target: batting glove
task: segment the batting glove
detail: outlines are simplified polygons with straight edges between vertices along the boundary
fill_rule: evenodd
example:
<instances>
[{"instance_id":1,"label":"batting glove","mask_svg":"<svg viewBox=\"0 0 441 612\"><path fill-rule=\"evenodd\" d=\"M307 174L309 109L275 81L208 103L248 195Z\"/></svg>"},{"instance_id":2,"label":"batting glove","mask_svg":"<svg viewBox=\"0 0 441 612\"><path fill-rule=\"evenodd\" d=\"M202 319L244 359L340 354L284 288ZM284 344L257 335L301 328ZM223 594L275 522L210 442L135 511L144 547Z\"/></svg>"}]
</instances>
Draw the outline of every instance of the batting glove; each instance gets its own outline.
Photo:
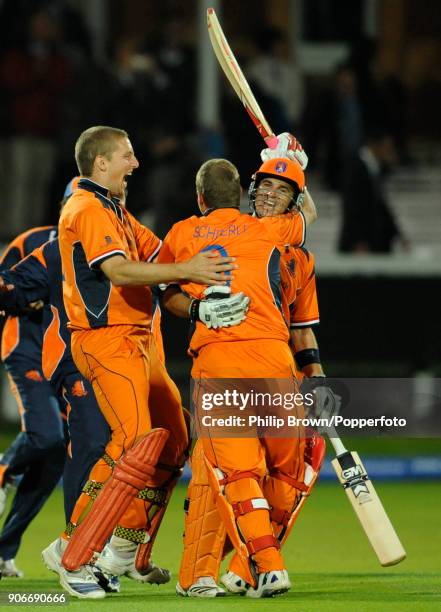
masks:
<instances>
[{"instance_id":1,"label":"batting glove","mask_svg":"<svg viewBox=\"0 0 441 612\"><path fill-rule=\"evenodd\" d=\"M276 148L266 148L261 151L260 155L263 162L276 158L287 158L298 162L303 170L306 169L308 162L308 157L300 144L294 136L286 132L277 136L278 143Z\"/></svg>"},{"instance_id":2,"label":"batting glove","mask_svg":"<svg viewBox=\"0 0 441 612\"><path fill-rule=\"evenodd\" d=\"M326 377L317 376L308 378L308 387L311 387L314 398L314 404L312 408L315 417L322 419L326 419L329 421L334 416L339 414L341 406L341 397L333 392L330 386L327 384Z\"/></svg>"},{"instance_id":3,"label":"batting glove","mask_svg":"<svg viewBox=\"0 0 441 612\"><path fill-rule=\"evenodd\" d=\"M193 299L189 308L190 319L193 321L200 321L205 324L207 328L212 329L234 326L240 324L246 317L247 310L251 299L242 292L231 294L231 288L228 286L213 286L207 288L204 292L204 299L201 300Z\"/></svg>"}]
</instances>

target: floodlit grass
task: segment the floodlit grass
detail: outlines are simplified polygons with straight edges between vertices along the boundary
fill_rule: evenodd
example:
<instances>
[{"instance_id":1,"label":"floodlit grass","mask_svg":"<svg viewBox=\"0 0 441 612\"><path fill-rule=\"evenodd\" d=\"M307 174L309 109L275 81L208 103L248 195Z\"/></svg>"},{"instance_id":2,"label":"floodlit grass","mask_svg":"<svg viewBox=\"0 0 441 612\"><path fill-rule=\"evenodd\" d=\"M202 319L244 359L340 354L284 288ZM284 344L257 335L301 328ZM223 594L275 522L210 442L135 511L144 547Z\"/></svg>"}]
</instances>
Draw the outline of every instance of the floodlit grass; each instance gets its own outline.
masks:
<instances>
[{"instance_id":1,"label":"floodlit grass","mask_svg":"<svg viewBox=\"0 0 441 612\"><path fill-rule=\"evenodd\" d=\"M410 483L378 484L377 489L408 554L408 559L395 567L381 568L343 492L336 482L319 484L304 509L284 549L284 553L293 586L288 594L272 600L253 600L231 596L214 600L186 599L175 597L174 590L180 557L183 522L182 510L185 486L178 487L160 532L155 549L155 562L171 569L173 576L171 584L159 587L139 584L122 578L122 592L98 602L71 600L68 609L89 610L161 611L232 610L239 612L251 610L278 611L376 612L417 610L423 612L441 609L441 551L439 512L441 505L441 487L439 483ZM25 579L3 579L0 583L0 593L16 591L37 592L60 590L56 576L47 571L40 560L40 552L63 528L62 491L57 490L27 531L16 562L25 572ZM24 607L8 605L7 610L18 610ZM43 608L27 605L26 610Z\"/></svg>"}]
</instances>

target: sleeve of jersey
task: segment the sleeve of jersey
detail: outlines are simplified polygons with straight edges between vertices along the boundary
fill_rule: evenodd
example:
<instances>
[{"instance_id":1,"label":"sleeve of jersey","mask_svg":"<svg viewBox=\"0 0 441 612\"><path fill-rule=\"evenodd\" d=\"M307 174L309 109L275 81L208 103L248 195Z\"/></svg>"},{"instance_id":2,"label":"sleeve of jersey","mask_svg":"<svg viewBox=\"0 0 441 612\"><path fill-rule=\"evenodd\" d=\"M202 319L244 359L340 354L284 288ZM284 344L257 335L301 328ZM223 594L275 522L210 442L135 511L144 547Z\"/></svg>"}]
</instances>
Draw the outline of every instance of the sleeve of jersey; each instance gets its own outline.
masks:
<instances>
[{"instance_id":1,"label":"sleeve of jersey","mask_svg":"<svg viewBox=\"0 0 441 612\"><path fill-rule=\"evenodd\" d=\"M25 294L27 303L39 300L48 301L50 291L46 260L44 256L44 245L42 245L22 260L11 269L2 273L3 279L9 284L13 284L16 289Z\"/></svg>"},{"instance_id":2,"label":"sleeve of jersey","mask_svg":"<svg viewBox=\"0 0 441 612\"><path fill-rule=\"evenodd\" d=\"M85 254L86 259L90 268L97 269L105 260L117 255L126 257L124 245L120 238L116 227L111 221L104 208L97 207L81 211L76 215L75 222L75 228L76 234Z\"/></svg>"},{"instance_id":3,"label":"sleeve of jersey","mask_svg":"<svg viewBox=\"0 0 441 612\"><path fill-rule=\"evenodd\" d=\"M302 212L298 212L272 217L265 217L265 223L267 228L272 234L277 244L282 245L289 245L299 247L304 245L306 234L306 225L304 216Z\"/></svg>"},{"instance_id":4,"label":"sleeve of jersey","mask_svg":"<svg viewBox=\"0 0 441 612\"><path fill-rule=\"evenodd\" d=\"M306 327L310 327L319 324L320 320L316 288L316 282L314 264L314 259L311 253L309 253L309 259L305 261L305 265L302 271L301 288L294 303L290 307L290 329L296 329Z\"/></svg>"},{"instance_id":5,"label":"sleeve of jersey","mask_svg":"<svg viewBox=\"0 0 441 612\"><path fill-rule=\"evenodd\" d=\"M161 264L171 264L175 263L176 259L174 239L174 233L173 228L168 232L165 238L161 245L158 255L156 263ZM159 287L161 291L165 291L166 288L173 285L179 286L179 283L170 283L168 284L160 284Z\"/></svg>"},{"instance_id":6,"label":"sleeve of jersey","mask_svg":"<svg viewBox=\"0 0 441 612\"><path fill-rule=\"evenodd\" d=\"M0 271L6 270L10 268L21 260L23 256L23 252L18 243L17 245L17 238L9 245L3 253L0 259Z\"/></svg>"},{"instance_id":7,"label":"sleeve of jersey","mask_svg":"<svg viewBox=\"0 0 441 612\"><path fill-rule=\"evenodd\" d=\"M49 295L49 282L47 273L46 262L42 250L42 246L34 251L11 269L3 271L1 275L5 283L13 285L14 289L1 295L0 304L10 315L19 315L26 311L28 304L40 300L47 302Z\"/></svg>"},{"instance_id":8,"label":"sleeve of jersey","mask_svg":"<svg viewBox=\"0 0 441 612\"><path fill-rule=\"evenodd\" d=\"M139 255L141 261L148 262L152 262L158 254L161 247L162 241L148 228L140 223L129 213L127 213L131 223L134 233Z\"/></svg>"}]
</instances>

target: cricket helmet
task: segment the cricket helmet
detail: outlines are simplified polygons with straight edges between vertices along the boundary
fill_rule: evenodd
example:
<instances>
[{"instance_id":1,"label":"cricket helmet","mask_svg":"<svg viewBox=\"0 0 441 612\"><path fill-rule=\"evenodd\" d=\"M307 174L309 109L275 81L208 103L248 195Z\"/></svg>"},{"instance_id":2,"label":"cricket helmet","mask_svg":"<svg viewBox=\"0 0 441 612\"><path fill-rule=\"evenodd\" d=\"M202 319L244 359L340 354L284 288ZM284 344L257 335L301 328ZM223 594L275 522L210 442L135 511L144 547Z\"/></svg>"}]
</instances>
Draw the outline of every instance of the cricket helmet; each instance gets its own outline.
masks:
<instances>
[{"instance_id":1,"label":"cricket helmet","mask_svg":"<svg viewBox=\"0 0 441 612\"><path fill-rule=\"evenodd\" d=\"M287 158L273 158L264 162L254 174L248 192L251 209L255 212L255 206L256 192L261 180L268 177L278 179L287 183L294 188L294 194L291 202L287 208L288 211L294 207L301 207L303 200L303 192L305 185L305 175L298 162Z\"/></svg>"}]
</instances>

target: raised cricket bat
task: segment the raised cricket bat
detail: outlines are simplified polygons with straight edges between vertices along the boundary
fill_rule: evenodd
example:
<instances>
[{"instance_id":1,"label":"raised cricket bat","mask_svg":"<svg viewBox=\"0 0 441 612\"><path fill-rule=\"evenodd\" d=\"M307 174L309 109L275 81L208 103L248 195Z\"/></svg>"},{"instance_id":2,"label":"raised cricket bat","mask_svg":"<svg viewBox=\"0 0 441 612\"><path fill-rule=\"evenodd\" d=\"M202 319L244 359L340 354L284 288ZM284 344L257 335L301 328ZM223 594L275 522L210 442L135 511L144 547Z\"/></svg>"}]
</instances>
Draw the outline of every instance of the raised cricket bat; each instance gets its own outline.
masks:
<instances>
[{"instance_id":1,"label":"raised cricket bat","mask_svg":"<svg viewBox=\"0 0 441 612\"><path fill-rule=\"evenodd\" d=\"M406 558L406 553L380 500L357 452L347 450L335 431L329 438L335 450L337 457L332 461L332 465L361 524L382 566L389 566L397 564Z\"/></svg>"},{"instance_id":2,"label":"raised cricket bat","mask_svg":"<svg viewBox=\"0 0 441 612\"><path fill-rule=\"evenodd\" d=\"M213 8L207 9L207 16L208 30L212 46L219 63L226 76L256 127L269 148L274 148L278 145L278 140L266 119L229 45Z\"/></svg>"}]
</instances>

